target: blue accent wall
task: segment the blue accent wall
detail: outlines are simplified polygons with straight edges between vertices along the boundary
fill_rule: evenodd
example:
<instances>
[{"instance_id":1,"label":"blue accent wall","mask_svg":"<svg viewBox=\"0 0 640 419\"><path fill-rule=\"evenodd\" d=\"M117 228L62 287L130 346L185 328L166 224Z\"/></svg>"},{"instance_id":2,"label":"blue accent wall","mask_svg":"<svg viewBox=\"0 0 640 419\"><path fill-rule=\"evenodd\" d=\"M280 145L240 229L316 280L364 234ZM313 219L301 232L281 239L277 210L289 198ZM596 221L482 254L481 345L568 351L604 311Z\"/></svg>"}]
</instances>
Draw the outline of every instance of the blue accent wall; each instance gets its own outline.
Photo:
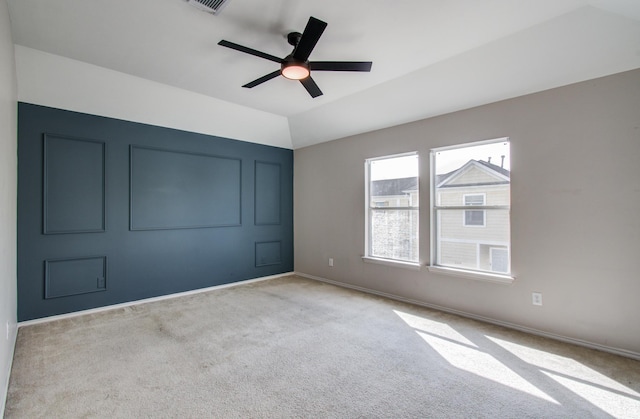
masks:
<instances>
[{"instance_id":1,"label":"blue accent wall","mask_svg":"<svg viewBox=\"0 0 640 419\"><path fill-rule=\"evenodd\" d=\"M22 321L293 271L293 154L291 150L23 103L18 103L18 320Z\"/></svg>"}]
</instances>

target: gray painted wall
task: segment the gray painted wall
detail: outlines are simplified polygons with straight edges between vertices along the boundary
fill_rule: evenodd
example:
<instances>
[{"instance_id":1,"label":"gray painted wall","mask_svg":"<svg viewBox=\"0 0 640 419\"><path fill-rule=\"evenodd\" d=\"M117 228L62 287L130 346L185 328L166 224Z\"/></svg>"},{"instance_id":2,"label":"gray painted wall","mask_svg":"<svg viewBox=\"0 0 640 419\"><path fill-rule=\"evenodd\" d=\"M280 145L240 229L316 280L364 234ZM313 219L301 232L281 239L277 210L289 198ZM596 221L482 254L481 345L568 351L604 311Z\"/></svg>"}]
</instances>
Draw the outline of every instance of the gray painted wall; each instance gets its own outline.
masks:
<instances>
[{"instance_id":1,"label":"gray painted wall","mask_svg":"<svg viewBox=\"0 0 640 419\"><path fill-rule=\"evenodd\" d=\"M3 412L16 333L16 253L17 161L16 123L17 117L17 91L13 42L11 37L9 16L6 1L0 0L0 412Z\"/></svg>"},{"instance_id":2,"label":"gray painted wall","mask_svg":"<svg viewBox=\"0 0 640 419\"><path fill-rule=\"evenodd\" d=\"M640 102L640 69L382 130L295 150L294 192L295 270L302 273L386 293L574 339L640 354L639 304L640 286L637 261L640 248ZM421 206L420 231L421 238L420 259L423 265L429 263L429 152L431 148L507 136L511 138L512 166L512 267L517 278L511 286L431 273L425 267L418 271L366 263L361 260L364 248L364 160L368 158L418 150L420 157ZM531 292L543 293L543 306L532 306ZM334 267L328 267L328 257L334 258Z\"/></svg>"}]
</instances>

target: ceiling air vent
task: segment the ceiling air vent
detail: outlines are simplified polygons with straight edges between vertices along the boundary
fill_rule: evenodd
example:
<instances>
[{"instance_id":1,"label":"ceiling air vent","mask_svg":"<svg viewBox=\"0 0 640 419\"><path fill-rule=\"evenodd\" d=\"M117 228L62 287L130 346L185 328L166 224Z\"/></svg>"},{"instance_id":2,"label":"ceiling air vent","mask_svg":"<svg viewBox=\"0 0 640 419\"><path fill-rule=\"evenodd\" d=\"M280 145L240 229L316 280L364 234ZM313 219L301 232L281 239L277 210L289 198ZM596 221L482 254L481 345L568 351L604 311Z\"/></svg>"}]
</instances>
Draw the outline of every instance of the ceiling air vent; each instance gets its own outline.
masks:
<instances>
[{"instance_id":1,"label":"ceiling air vent","mask_svg":"<svg viewBox=\"0 0 640 419\"><path fill-rule=\"evenodd\" d=\"M229 0L186 0L188 4L189 4L201 10L214 14L218 14L224 6Z\"/></svg>"}]
</instances>

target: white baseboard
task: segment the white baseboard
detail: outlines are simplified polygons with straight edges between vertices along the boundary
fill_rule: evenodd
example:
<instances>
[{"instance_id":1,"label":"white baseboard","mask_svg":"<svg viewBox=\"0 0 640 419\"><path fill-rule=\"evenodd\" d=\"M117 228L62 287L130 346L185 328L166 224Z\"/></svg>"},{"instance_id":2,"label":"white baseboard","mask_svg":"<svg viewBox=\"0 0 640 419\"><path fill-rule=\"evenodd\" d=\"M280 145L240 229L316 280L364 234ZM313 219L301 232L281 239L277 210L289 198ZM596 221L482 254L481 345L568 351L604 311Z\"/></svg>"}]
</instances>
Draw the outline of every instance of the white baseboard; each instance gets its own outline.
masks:
<instances>
[{"instance_id":1,"label":"white baseboard","mask_svg":"<svg viewBox=\"0 0 640 419\"><path fill-rule=\"evenodd\" d=\"M380 296L399 301L436 310L445 312L480 321L501 326L531 334L548 338L580 346L598 350L638 360L640 360L640 353L623 349L607 346L579 339L564 336L512 323L494 319L479 315L424 302L403 297L388 293L350 284L298 272L294 275L342 287Z\"/></svg>"},{"instance_id":2,"label":"white baseboard","mask_svg":"<svg viewBox=\"0 0 640 419\"><path fill-rule=\"evenodd\" d=\"M10 375L15 352L15 347L17 339L17 327L11 327L10 334L9 344L10 346L9 361L6 373L7 380L6 381L6 385L2 389L2 393L0 393L0 418L4 418L4 411L5 411L10 379Z\"/></svg>"},{"instance_id":3,"label":"white baseboard","mask_svg":"<svg viewBox=\"0 0 640 419\"><path fill-rule=\"evenodd\" d=\"M165 295L138 300L122 303L69 313L19 322L17 327L21 327L43 323L101 312L126 307L165 300L217 290L242 285L293 275L293 271L280 274L262 277L225 284L204 288L177 293Z\"/></svg>"}]
</instances>

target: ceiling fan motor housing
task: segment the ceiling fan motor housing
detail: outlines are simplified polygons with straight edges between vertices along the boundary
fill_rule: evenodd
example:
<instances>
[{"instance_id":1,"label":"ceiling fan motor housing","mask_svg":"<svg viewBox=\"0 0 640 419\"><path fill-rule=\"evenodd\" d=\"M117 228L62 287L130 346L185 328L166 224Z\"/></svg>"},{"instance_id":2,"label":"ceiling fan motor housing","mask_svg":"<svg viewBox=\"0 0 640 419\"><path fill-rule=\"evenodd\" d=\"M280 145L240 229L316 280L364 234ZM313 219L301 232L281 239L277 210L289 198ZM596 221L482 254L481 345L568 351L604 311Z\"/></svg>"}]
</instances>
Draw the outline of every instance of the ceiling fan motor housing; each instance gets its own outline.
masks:
<instances>
[{"instance_id":1,"label":"ceiling fan motor housing","mask_svg":"<svg viewBox=\"0 0 640 419\"><path fill-rule=\"evenodd\" d=\"M302 34L299 32L290 32L287 36L287 40L289 44L293 46L297 46L300 41Z\"/></svg>"}]
</instances>

